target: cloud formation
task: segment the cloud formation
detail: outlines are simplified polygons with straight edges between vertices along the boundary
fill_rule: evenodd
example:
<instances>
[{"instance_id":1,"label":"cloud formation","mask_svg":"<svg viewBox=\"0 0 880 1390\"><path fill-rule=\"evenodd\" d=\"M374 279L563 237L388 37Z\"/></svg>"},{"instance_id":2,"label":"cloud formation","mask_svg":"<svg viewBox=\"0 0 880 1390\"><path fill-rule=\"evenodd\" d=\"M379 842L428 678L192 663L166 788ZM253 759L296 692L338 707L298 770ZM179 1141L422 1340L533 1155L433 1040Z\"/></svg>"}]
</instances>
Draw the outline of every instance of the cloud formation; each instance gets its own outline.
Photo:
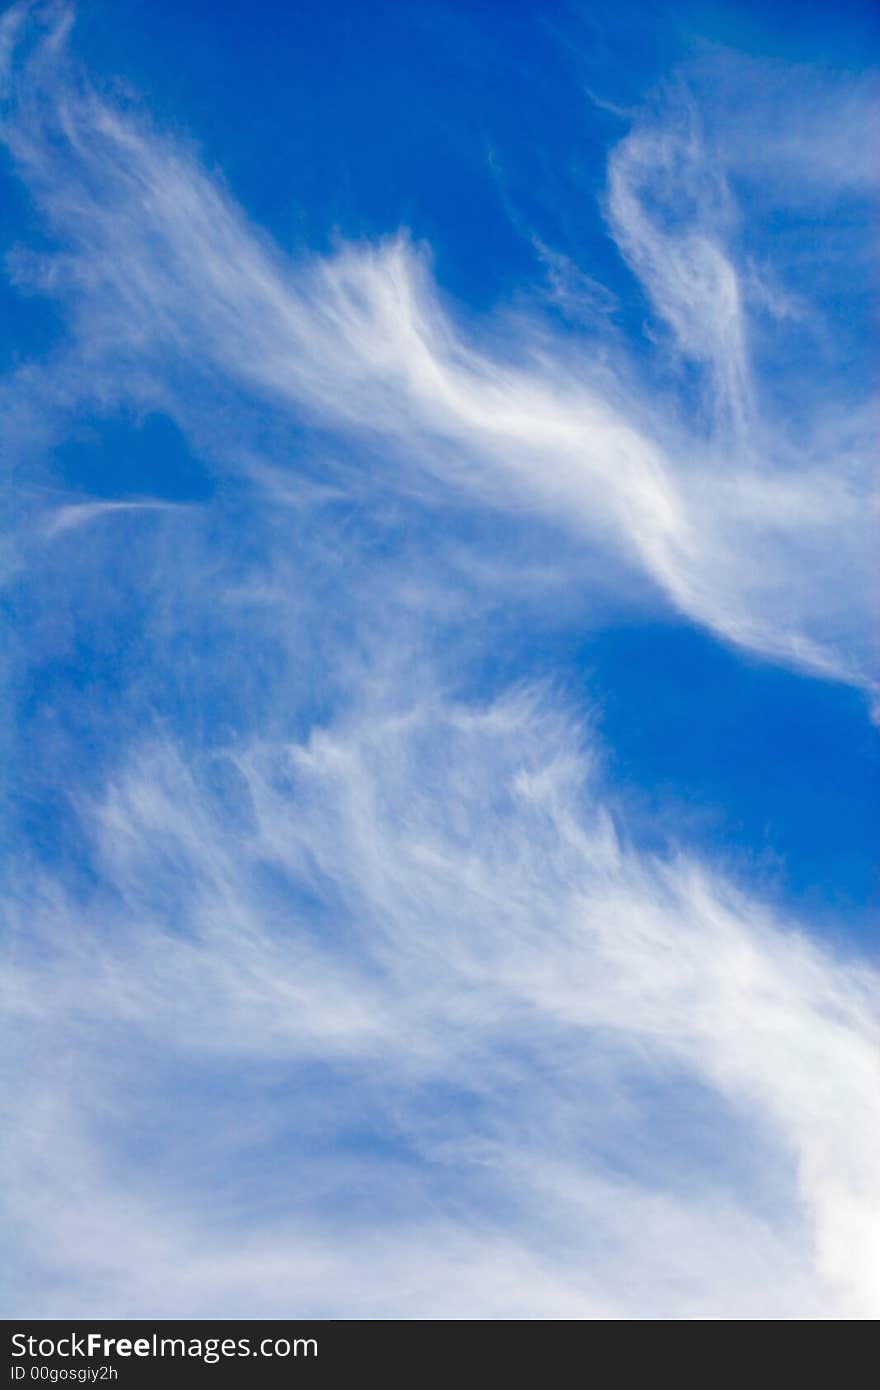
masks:
<instances>
[{"instance_id":1,"label":"cloud formation","mask_svg":"<svg viewBox=\"0 0 880 1390\"><path fill-rule=\"evenodd\" d=\"M401 711L366 708L294 745L253 744L194 768L170 745L143 748L93 810L102 893L84 906L45 896L7 980L20 1043L35 1060L33 1087L11 1104L11 1197L25 1224L26 1267L51 1247L58 1281L40 1307L80 1316L109 1306L119 1314L169 1314L196 1284L195 1311L303 1309L319 1314L488 1316L865 1317L877 1309L878 983L872 971L839 962L697 863L637 855L615 829L590 766L589 745L532 691L480 710L437 697ZM238 1216L218 1227L210 1205L236 1172ZM354 1132L386 1138L354 1164L346 1149ZM428 1242L432 1272L412 1278L413 1250ZM259 1195L236 1168L244 1161L259 1175ZM679 1150L679 1125L706 1138ZM154 1171L125 1151L143 1144ZM72 1148L53 1141L57 1125L76 1139ZM381 1271L363 1288L364 1258ZM119 1164L133 1167L122 1195ZM174 1101L162 1094L173 1070Z\"/></svg>"},{"instance_id":2,"label":"cloud formation","mask_svg":"<svg viewBox=\"0 0 880 1390\"><path fill-rule=\"evenodd\" d=\"M599 352L520 316L468 329L442 300L423 250L401 234L380 244L344 244L330 257L292 261L252 226L224 188L201 171L191 151L157 134L140 114L112 107L72 71L64 55L66 18L22 60L9 60L11 101L3 132L10 151L64 249L28 273L67 304L92 391L151 396L185 418L180 376L226 382L330 431L353 432L398 461L385 486L423 487L424 478L504 508L532 509L648 578L679 611L733 643L793 666L874 689L871 542L874 503L868 467L871 419L865 400L856 412L862 436L829 420L813 421L808 438L756 402L749 351L750 327L734 247L735 199L684 98L641 120L611 154L607 200L611 231L674 342L669 368L689 362L704 377L705 417L684 409L669 376L663 390L640 382L619 346ZM15 9L5 20L9 36L24 19Z\"/></svg>"},{"instance_id":3,"label":"cloud formation","mask_svg":"<svg viewBox=\"0 0 880 1390\"><path fill-rule=\"evenodd\" d=\"M12 1036L4 1115L13 1315L685 1318L871 1318L880 1307L880 1025L876 966L811 939L805 925L678 844L648 853L633 836L589 708L548 679L474 694L472 665L499 610L558 613L582 584L622 607L657 602L747 652L872 691L867 456L872 406L857 384L796 410L764 368L780 334L823 336L823 312L788 265L759 264L742 233L737 180L752 176L701 102L700 70L654 96L610 154L602 210L643 305L632 333L591 273L540 243L557 301L575 290L600 305L601 326L559 327L536 297L478 320L442 295L427 250L405 233L294 259L262 233L189 147L158 132L137 107L98 93L69 58L67 10L16 5L3 18L4 141L53 238L51 249L10 255L16 283L62 303L69 337L48 359L12 372L0 394L18 486L6 565L23 635L10 681L16 712L35 729L18 801L52 808L36 831L21 830L3 908L9 946L1 971ZM39 467L78 415L174 418L217 490L195 503L120 486L104 497L48 485ZM827 152L810 189L861 197L871 173L857 163L843 176ZM814 102L814 122L833 123L834 104ZM803 148L792 134L780 168Z\"/></svg>"}]
</instances>

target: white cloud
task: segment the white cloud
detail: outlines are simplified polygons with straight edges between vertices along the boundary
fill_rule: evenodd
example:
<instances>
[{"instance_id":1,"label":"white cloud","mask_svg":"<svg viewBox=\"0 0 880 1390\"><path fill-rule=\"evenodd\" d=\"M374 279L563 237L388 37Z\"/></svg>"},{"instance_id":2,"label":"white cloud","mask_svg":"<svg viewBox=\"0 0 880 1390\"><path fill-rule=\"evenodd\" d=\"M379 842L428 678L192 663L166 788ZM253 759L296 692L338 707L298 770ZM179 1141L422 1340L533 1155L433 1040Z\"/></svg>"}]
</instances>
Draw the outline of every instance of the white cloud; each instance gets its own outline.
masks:
<instances>
[{"instance_id":1,"label":"white cloud","mask_svg":"<svg viewBox=\"0 0 880 1390\"><path fill-rule=\"evenodd\" d=\"M228 379L286 411L383 446L388 463L385 486L424 487L426 478L504 508L531 509L644 574L681 611L725 638L773 659L874 689L870 610L872 506L862 438L855 454L844 430L817 420L807 441L755 404L743 286L755 282L751 265L740 271L727 240L736 212L728 189L688 110L637 124L610 158L608 205L613 233L682 354L707 371L703 429L682 424L695 398L641 386L620 353L592 354L568 333L555 339L522 315L465 332L435 287L425 253L402 235L376 245L343 245L333 257L292 263L247 221L225 190L206 176L189 151L158 136L142 119L115 110L71 74L57 37L38 47L12 82L16 98L4 132L10 150L66 249L45 266L43 286L68 300L92 380L108 391L159 393L166 409L186 420L189 401L174 379Z\"/></svg>"},{"instance_id":2,"label":"white cloud","mask_svg":"<svg viewBox=\"0 0 880 1390\"><path fill-rule=\"evenodd\" d=\"M204 777L168 746L146 747L85 816L100 841L100 893L85 907L51 896L34 910L7 985L33 1084L10 1106L11 1195L23 1223L24 1267L52 1241L55 1288L36 1296L45 1315L83 1315L100 1306L112 1278L117 1313L160 1314L182 1297L191 1311L278 1311L275 1294L245 1292L283 1279L288 1306L363 1316L470 1314L487 1316L872 1317L880 1306L876 1252L880 1225L877 980L871 970L839 961L704 868L682 858L646 859L619 838L576 732L530 693L481 710L433 699L399 711L372 707L287 747L258 742L229 752L228 776L206 793ZM398 1152L345 1162L346 1135L364 1125L364 1112ZM353 1187L368 1194L368 1206L337 1226ZM237 1217L219 1218L211 1207L214 1182ZM161 1180L126 1150L145 1142ZM266 1169L256 1212L248 1168ZM284 1154L292 1144L297 1194L288 1191ZM79 1136L79 1146L54 1142L45 1125ZM206 1162L213 1170L201 1200L193 1188ZM218 1086L230 1088L226 1106L210 1101ZM298 1079L320 1063L325 1081ZM363 1260L375 1271L363 1289Z\"/></svg>"},{"instance_id":3,"label":"white cloud","mask_svg":"<svg viewBox=\"0 0 880 1390\"><path fill-rule=\"evenodd\" d=\"M206 508L46 497L13 554L52 598L32 651L55 656L134 593L145 610L133 648L119 644L97 749L61 746L52 786L76 833L77 868L36 853L5 901L12 945L2 971L20 1076L6 1091L8 1242L20 1273L11 1311L46 1316L256 1316L871 1317L880 1309L876 970L836 957L692 856L641 854L618 822L597 742L545 694L522 690L485 706L454 699L432 673L455 665L438 650L449 611L463 624L519 566L515 590L554 594L577 574L577 547L637 570L697 623L765 655L867 686L867 520L860 456L871 427L865 410L844 442L833 420L814 421L803 457L757 397L743 284L730 244L732 196L688 126L638 124L612 157L607 208L621 245L673 339L656 349L668 374L665 393L612 343L601 356L522 313L465 326L434 284L427 255L404 236L292 264L183 149L99 98L68 67L62 25L15 73L4 135L63 248L45 263L18 256L15 269L64 299L74 331L68 355L17 375L3 396L22 452L46 385L53 430L73 400L146 402L175 416L216 462L234 458L253 486ZM379 566L364 534L405 493L433 512L476 498L536 531L527 563L432 534L430 552ZM373 452L361 478L350 461L300 480L279 450L268 461L246 414L212 407L229 390L305 420ZM682 353L704 374L700 423L686 430L673 382ZM684 193L674 220L649 187L656 161ZM156 696L161 658L183 712L177 725ZM6 16L3 44L24 20L21 8Z\"/></svg>"},{"instance_id":4,"label":"white cloud","mask_svg":"<svg viewBox=\"0 0 880 1390\"><path fill-rule=\"evenodd\" d=\"M143 500L133 502L86 502L62 505L51 512L43 532L48 536L55 536L103 517L120 512L163 511L170 509L173 504Z\"/></svg>"}]
</instances>

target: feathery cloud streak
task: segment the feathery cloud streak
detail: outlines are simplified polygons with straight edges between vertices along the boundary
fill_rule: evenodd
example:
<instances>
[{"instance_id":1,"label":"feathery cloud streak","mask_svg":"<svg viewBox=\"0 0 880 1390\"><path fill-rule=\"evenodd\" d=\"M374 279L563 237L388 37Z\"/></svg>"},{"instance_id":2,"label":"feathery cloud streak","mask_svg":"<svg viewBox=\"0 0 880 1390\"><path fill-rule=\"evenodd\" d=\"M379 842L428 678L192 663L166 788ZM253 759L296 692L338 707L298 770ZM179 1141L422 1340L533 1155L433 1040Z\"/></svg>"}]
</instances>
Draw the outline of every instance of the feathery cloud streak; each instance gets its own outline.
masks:
<instances>
[{"instance_id":1,"label":"feathery cloud streak","mask_svg":"<svg viewBox=\"0 0 880 1390\"><path fill-rule=\"evenodd\" d=\"M611 230L683 356L704 374L707 409L703 430L683 427L681 403L636 381L620 347L598 353L546 332L525 316L486 325L481 335L458 326L432 280L425 253L401 235L379 245L343 245L333 257L292 262L250 225L225 190L201 171L191 153L154 133L140 116L113 108L72 72L64 55L65 20L22 61L11 60L5 140L64 248L30 274L69 305L81 350L110 392L136 391L146 369L158 376L169 409L176 396L168 368L225 379L333 430L356 431L393 451L404 479L416 469L498 505L535 509L646 574L679 610L725 638L771 658L874 689L870 611L874 580L869 558L873 504L868 471L869 415L856 441L824 420L805 443L755 403L741 272L725 239L733 196L687 111L667 110L638 124L611 155L608 203ZM5 22L10 34L24 17L14 10Z\"/></svg>"},{"instance_id":2,"label":"feathery cloud streak","mask_svg":"<svg viewBox=\"0 0 880 1390\"><path fill-rule=\"evenodd\" d=\"M456 1316L537 1314L531 1278L546 1283L547 1312L609 1316L868 1316L878 1305L876 1253L880 1215L877 980L870 970L840 963L695 863L640 858L616 834L574 729L526 692L483 711L432 701L395 715L367 709L295 746L253 744L228 755L225 790L212 792L171 746L147 747L109 790L91 820L100 842L102 895L91 911L45 899L8 984L23 1046L34 1048L46 1104L11 1118L14 1204L30 1216L35 1249L57 1220L62 1232L61 1302L66 1312L106 1309L106 1279L119 1283L114 1308L167 1313L184 1296L198 1248L220 1242L221 1267L198 1297L200 1307L267 1306L246 1291L252 1267L232 1268L240 1232L220 1237L205 1212L176 1233L177 1209L200 1205L186 1161L192 1145L212 1167L206 1200L240 1145L259 1166L284 1131L304 1170L291 1169L327 1223L316 1232L313 1210L279 1237L268 1233L290 1197L285 1159L261 1174L261 1199L244 1244L286 1280L285 1297L318 1313L393 1314L415 1242L430 1240L440 1255L440 1302ZM309 1164L313 1106L341 1152L352 1127L393 1135L396 1151L360 1159L356 1183L369 1194L370 1215L356 1214L343 1256L332 1211L353 1176L331 1146ZM235 1096L236 1133L210 1105L178 1135L160 1095L167 1067L177 1078L248 1090ZM664 1106L717 1127L728 1152L680 1163L644 1122ZM116 1149L146 1124L167 1189L158 1196L137 1168L132 1212L114 1215ZM43 1128L69 1110L86 1157L103 1135L103 1165L59 1159ZM120 1221L145 1248L134 1268L102 1245L108 1227ZM390 1266L384 1290L363 1291L352 1244ZM336 1108L307 1100L306 1081L319 1060ZM487 1267L511 1254L519 1276L479 1292ZM709 1272L707 1251L727 1247L733 1230L733 1267ZM90 1085L62 1106L70 1072ZM422 1228L425 1200L438 1212L436 1231ZM410 1296L416 1312L434 1295L421 1286ZM333 1289L313 1291L316 1261Z\"/></svg>"},{"instance_id":3,"label":"feathery cloud streak","mask_svg":"<svg viewBox=\"0 0 880 1390\"><path fill-rule=\"evenodd\" d=\"M768 389L762 358L783 330L822 338L822 309L744 249L733 186L742 171L696 100L675 86L644 111L610 155L603 211L652 308L650 354L619 328L567 334L533 306L474 321L442 299L425 252L404 236L294 261L270 243L189 151L86 84L66 57L67 21L39 39L21 6L3 20L9 82L3 135L57 242L49 254L12 256L18 281L59 297L72 330L65 350L6 379L7 445L31 486L9 545L25 613L17 704L52 696L25 774L25 798L42 775L64 834L23 831L4 909L10 946L2 974L14 1043L3 1118L16 1280L9 1310L34 1315L383 1316L872 1317L880 1306L880 1105L876 968L815 943L786 915L675 844L648 855L630 834L587 712L572 713L553 683L474 696L464 676L493 606L551 602L580 577L579 552L646 579L695 622L751 651L870 689L865 464L871 415L857 385L848 387L845 429L825 396L797 414ZM39 489L28 470L78 416L124 407L171 415L223 486L208 502L142 494L122 481L108 496ZM828 131L812 190L863 196L865 168L838 178ZM494 507L523 548L512 560L480 522ZM311 457L290 444L292 421L310 426ZM780 169L800 156L793 136Z\"/></svg>"}]
</instances>

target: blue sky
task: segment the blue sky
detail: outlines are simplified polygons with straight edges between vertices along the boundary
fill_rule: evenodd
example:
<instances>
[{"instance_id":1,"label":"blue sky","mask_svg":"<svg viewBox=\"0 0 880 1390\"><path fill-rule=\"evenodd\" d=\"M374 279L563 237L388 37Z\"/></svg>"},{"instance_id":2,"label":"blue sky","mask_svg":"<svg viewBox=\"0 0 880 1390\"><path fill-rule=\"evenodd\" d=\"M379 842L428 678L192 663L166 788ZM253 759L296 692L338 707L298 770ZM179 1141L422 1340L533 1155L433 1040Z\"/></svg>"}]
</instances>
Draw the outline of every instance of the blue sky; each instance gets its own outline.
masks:
<instances>
[{"instance_id":1,"label":"blue sky","mask_svg":"<svg viewBox=\"0 0 880 1390\"><path fill-rule=\"evenodd\" d=\"M3 969L10 1044L4 1105L9 1317L870 1318L880 1310L877 953L876 379L878 20L874 6L514 4L84 3L12 5L0 21L3 230L0 307L5 675Z\"/></svg>"}]
</instances>

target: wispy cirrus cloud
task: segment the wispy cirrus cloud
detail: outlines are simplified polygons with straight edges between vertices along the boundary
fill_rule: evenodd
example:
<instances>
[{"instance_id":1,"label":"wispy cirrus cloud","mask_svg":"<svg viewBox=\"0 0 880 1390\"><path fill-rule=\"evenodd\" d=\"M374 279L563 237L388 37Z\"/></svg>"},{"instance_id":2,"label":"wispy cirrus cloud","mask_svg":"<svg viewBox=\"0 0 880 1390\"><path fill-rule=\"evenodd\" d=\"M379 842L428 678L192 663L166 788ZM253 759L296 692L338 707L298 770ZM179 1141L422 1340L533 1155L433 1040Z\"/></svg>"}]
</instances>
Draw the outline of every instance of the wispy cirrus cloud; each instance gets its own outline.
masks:
<instances>
[{"instance_id":1,"label":"wispy cirrus cloud","mask_svg":"<svg viewBox=\"0 0 880 1390\"><path fill-rule=\"evenodd\" d=\"M141 116L112 107L71 70L64 55L64 21L11 75L13 102L4 127L7 145L65 249L43 263L42 287L65 299L93 377L115 393L157 392L169 409L186 414L173 377L226 380L328 430L354 431L398 460L386 486L423 486L425 478L504 507L531 508L616 556L657 586L677 609L728 640L777 660L874 689L870 609L871 486L864 458L871 417L861 403L862 440L819 420L806 441L754 402L743 274L729 242L735 202L685 103L635 127L610 157L608 204L612 232L659 314L674 331L675 354L706 373L704 428L686 428L675 394L638 385L624 354L593 353L567 336L554 338L522 316L467 330L440 297L425 252L402 235L377 245L344 245L330 258L291 261L248 222L225 189L201 171L191 151L156 134Z\"/></svg>"},{"instance_id":2,"label":"wispy cirrus cloud","mask_svg":"<svg viewBox=\"0 0 880 1390\"><path fill-rule=\"evenodd\" d=\"M8 1236L19 1276L10 1311L47 1316L302 1315L372 1317L872 1317L878 1306L878 1022L875 966L812 941L800 923L669 838L654 855L636 845L590 718L553 681L475 696L467 666L497 610L558 612L579 583L612 589L620 606L658 591L668 607L747 651L872 690L866 451L872 407L852 386L847 429L825 400L795 416L766 385L764 319L798 332L813 312L804 284L758 266L739 236L735 167L695 94L674 87L639 115L609 158L604 215L650 311L649 331L563 332L529 304L476 321L443 298L426 251L405 234L296 260L271 243L190 149L89 85L67 54L67 12L53 8L47 35L23 6L7 12L5 141L57 244L49 253L13 256L13 274L63 303L71 332L63 350L5 383L11 448L23 467L50 450L77 409L159 411L177 420L217 486L216 496L184 507L161 495L75 496L31 487L10 538L24 617L16 700L31 668L54 692L23 776L24 800L48 800L64 834L22 833L4 909L10 948L2 972L21 1085L6 1088ZM562 299L593 281L542 244Z\"/></svg>"},{"instance_id":3,"label":"wispy cirrus cloud","mask_svg":"<svg viewBox=\"0 0 880 1390\"><path fill-rule=\"evenodd\" d=\"M33 1088L8 1111L12 1197L24 1221L24 1267L50 1242L59 1286L42 1306L73 1315L106 1308L108 1278L115 1312L168 1313L196 1279L195 1308L278 1308L273 1295L247 1293L255 1263L284 1281L284 1297L310 1312L374 1316L442 1309L450 1316L868 1316L876 1306L878 1021L873 971L838 961L696 862L639 856L615 829L582 738L532 692L487 708L460 707L439 697L400 711L365 708L293 745L249 744L192 765L169 745L144 748L91 811L101 891L89 906L44 895L6 979L21 1044L37 1059ZM429 1278L403 1295L415 1246L428 1239L437 1258ZM224 1234L209 1211L231 1181L237 1194ZM77 1138L72 1151L55 1147L46 1128L63 1123ZM385 1136L378 1149L349 1157L351 1137ZM360 1259L376 1260L382 1276L363 1289ZM132 1206L116 1211L120 1164ZM182 1087L192 1097L187 1115L176 1119ZM676 1141L679 1124L692 1134L684 1153Z\"/></svg>"}]
</instances>

